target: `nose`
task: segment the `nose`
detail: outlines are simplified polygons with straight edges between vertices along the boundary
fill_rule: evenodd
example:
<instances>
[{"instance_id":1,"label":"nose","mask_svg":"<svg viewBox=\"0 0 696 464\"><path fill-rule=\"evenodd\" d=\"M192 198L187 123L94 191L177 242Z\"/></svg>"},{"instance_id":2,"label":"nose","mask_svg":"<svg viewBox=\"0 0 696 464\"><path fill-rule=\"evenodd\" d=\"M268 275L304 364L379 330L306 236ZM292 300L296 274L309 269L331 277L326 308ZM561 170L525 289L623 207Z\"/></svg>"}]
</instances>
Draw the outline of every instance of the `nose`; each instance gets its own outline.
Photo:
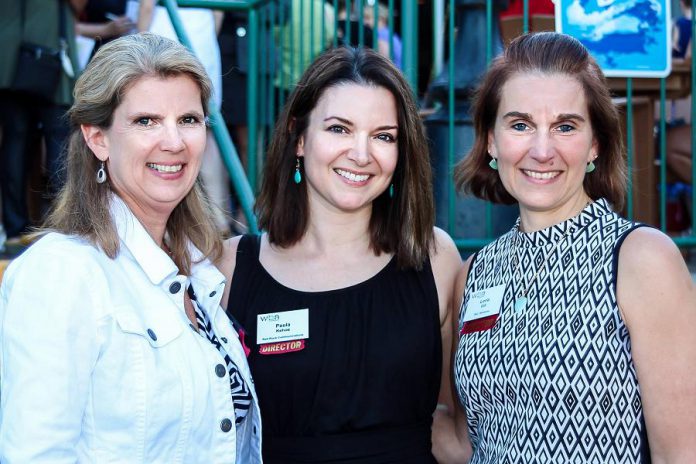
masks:
<instances>
[{"instance_id":1,"label":"nose","mask_svg":"<svg viewBox=\"0 0 696 464\"><path fill-rule=\"evenodd\" d=\"M534 137L533 143L529 151L529 155L535 160L540 163L545 163L553 159L555 155L555 151L550 134L548 131L539 130Z\"/></svg>"},{"instance_id":2,"label":"nose","mask_svg":"<svg viewBox=\"0 0 696 464\"><path fill-rule=\"evenodd\" d=\"M366 135L356 135L354 142L354 146L349 149L348 154L348 159L352 160L356 165L361 167L365 166L370 163L369 142L369 137Z\"/></svg>"},{"instance_id":3,"label":"nose","mask_svg":"<svg viewBox=\"0 0 696 464\"><path fill-rule=\"evenodd\" d=\"M163 151L167 151L177 153L184 149L184 143L182 135L180 129L176 123L170 124L165 124L163 130L163 134L160 146Z\"/></svg>"}]
</instances>

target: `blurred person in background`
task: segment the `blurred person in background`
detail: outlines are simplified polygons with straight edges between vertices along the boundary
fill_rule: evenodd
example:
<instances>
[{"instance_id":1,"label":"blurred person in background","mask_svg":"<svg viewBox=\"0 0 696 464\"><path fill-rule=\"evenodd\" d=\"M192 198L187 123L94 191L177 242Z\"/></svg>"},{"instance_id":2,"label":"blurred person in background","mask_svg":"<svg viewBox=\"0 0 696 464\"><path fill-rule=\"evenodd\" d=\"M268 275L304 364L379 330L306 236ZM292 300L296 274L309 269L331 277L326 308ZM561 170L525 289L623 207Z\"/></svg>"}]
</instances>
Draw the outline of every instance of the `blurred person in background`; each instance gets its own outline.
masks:
<instances>
[{"instance_id":1,"label":"blurred person in background","mask_svg":"<svg viewBox=\"0 0 696 464\"><path fill-rule=\"evenodd\" d=\"M30 221L26 195L29 165L32 160L28 148L31 137L39 128L45 144L45 164L42 168L48 180L46 195L48 200L52 199L62 183L61 166L61 154L69 129L63 117L71 102L76 66L74 40L74 19L84 6L84 0L15 0L0 2L0 111L0 124L4 130L0 146L0 189L2 200L2 221L9 243L16 242L29 231Z\"/></svg>"},{"instance_id":2,"label":"blurred person in background","mask_svg":"<svg viewBox=\"0 0 696 464\"><path fill-rule=\"evenodd\" d=\"M94 39L94 47L91 53L92 56L104 44L121 36L137 31L138 2L133 0L88 0L76 26L76 31L78 35Z\"/></svg>"},{"instance_id":3,"label":"blurred person in background","mask_svg":"<svg viewBox=\"0 0 696 464\"><path fill-rule=\"evenodd\" d=\"M402 41L398 34L391 32L388 26L389 16L389 8L378 2L378 17L376 23L374 15L374 6L364 6L364 22L368 27L373 28L377 27L378 35L378 41L377 48L380 53L384 56L391 59L392 45L393 43L393 61L399 69L402 69Z\"/></svg>"},{"instance_id":4,"label":"blurred person in background","mask_svg":"<svg viewBox=\"0 0 696 464\"><path fill-rule=\"evenodd\" d=\"M283 10L278 14L283 21L274 31L275 41L278 46L280 64L275 85L285 91L290 91L297 82L302 74L313 60L332 45L336 30L335 23L336 13L332 4L324 0L289 0L283 4ZM313 31L314 35L310 36Z\"/></svg>"}]
</instances>

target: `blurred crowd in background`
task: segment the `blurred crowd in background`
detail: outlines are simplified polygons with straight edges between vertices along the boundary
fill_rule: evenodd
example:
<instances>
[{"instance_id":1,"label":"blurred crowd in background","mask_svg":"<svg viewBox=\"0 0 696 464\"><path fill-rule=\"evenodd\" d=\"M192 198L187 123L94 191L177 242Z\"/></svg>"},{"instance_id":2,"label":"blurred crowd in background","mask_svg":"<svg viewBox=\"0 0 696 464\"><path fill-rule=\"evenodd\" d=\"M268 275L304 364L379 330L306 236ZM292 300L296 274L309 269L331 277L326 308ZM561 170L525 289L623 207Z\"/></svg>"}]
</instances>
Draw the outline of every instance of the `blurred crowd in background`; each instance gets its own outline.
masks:
<instances>
[{"instance_id":1,"label":"blurred crowd in background","mask_svg":"<svg viewBox=\"0 0 696 464\"><path fill-rule=\"evenodd\" d=\"M122 35L147 31L177 39L167 11L154 0L1 0L0 5L0 113L0 253L5 245L23 244L25 235L37 225L62 184L61 153L69 130L63 116L71 103L71 91L77 76L101 45ZM393 2L391 16L386 2L375 5L375 1L280 0L276 2L282 22L264 32L260 72L269 77L280 93L290 90L307 65L321 52L334 45L362 43L391 58L399 68L403 67L400 15L401 2ZM214 103L222 114L242 163L247 164L249 140L247 124L248 18L245 10L221 12L207 9L179 8L179 14L197 55L214 81ZM667 159L674 182L670 183L670 193L688 198L691 181L690 99L671 104ZM225 234L243 232L245 220L235 202L228 175L216 143L210 135L201 175L208 193L226 214L218 216L219 229ZM424 111L433 106L433 96L437 93L438 77L431 37L435 2L420 0L418 4L419 24L418 66L416 90ZM691 59L691 0L674 1L673 15L675 19L673 43L675 59ZM522 0L493 0L495 13L503 36L509 33L509 19L519 19L522 14ZM529 0L529 14L553 27L554 5L551 0ZM294 32L308 26L322 30L307 41L294 41ZM262 153L265 148L261 142L257 149ZM267 121L273 115L262 115Z\"/></svg>"}]
</instances>

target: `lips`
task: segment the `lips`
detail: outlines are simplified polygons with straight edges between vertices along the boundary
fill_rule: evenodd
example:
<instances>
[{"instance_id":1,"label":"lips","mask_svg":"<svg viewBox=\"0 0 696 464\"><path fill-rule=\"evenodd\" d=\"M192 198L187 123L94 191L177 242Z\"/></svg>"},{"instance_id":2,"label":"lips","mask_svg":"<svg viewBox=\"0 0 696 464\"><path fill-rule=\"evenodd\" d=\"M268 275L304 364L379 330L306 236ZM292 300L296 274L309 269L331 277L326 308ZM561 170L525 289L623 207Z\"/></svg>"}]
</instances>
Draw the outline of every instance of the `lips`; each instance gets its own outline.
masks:
<instances>
[{"instance_id":1,"label":"lips","mask_svg":"<svg viewBox=\"0 0 696 464\"><path fill-rule=\"evenodd\" d=\"M363 182L370 178L370 174L359 174L353 173L349 171L337 168L333 170L341 176L353 182Z\"/></svg>"},{"instance_id":2,"label":"lips","mask_svg":"<svg viewBox=\"0 0 696 464\"><path fill-rule=\"evenodd\" d=\"M183 168L183 164L166 165L153 163L146 163L147 167L161 173L175 173L179 172Z\"/></svg>"},{"instance_id":3,"label":"lips","mask_svg":"<svg viewBox=\"0 0 696 464\"><path fill-rule=\"evenodd\" d=\"M549 180L554 178L560 175L561 171L546 171L544 172L527 170L523 170L523 173L529 177L539 180Z\"/></svg>"}]
</instances>

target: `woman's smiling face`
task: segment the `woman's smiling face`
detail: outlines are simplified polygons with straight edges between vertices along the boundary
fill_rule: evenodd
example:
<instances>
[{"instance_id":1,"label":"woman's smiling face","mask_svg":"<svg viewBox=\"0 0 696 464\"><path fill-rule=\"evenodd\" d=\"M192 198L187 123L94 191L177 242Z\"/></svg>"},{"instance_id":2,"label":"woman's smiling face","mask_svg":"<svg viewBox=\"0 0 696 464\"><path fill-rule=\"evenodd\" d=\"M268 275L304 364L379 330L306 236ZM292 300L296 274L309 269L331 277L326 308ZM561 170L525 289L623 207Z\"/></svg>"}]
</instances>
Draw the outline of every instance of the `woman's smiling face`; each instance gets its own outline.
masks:
<instances>
[{"instance_id":1,"label":"woman's smiling face","mask_svg":"<svg viewBox=\"0 0 696 464\"><path fill-rule=\"evenodd\" d=\"M542 213L548 216L546 222L553 224L568 218L588 201L583 184L587 164L597 157L597 143L593 135L587 103L582 86L574 77L562 74L516 73L504 84L494 126L488 137L488 148L490 155L498 160L498 171L504 187L518 201L522 215L528 212Z\"/></svg>"},{"instance_id":2,"label":"woman's smiling face","mask_svg":"<svg viewBox=\"0 0 696 464\"><path fill-rule=\"evenodd\" d=\"M107 130L91 126L82 130L89 132L88 143L98 158L106 163L109 181L112 188L124 201L139 219L154 215L168 215L190 191L197 177L206 141L206 129L200 91L194 80L186 75L164 78L149 76L141 78L128 88L122 101L114 112L112 124Z\"/></svg>"},{"instance_id":3,"label":"woman's smiling face","mask_svg":"<svg viewBox=\"0 0 696 464\"><path fill-rule=\"evenodd\" d=\"M334 86L325 90L310 115L308 126L298 144L297 152L304 160L304 176L306 180L310 207L322 206L332 210L351 211L371 208L372 201L384 192L390 184L398 160L398 123L395 99L391 92L382 87L349 83Z\"/></svg>"}]
</instances>

